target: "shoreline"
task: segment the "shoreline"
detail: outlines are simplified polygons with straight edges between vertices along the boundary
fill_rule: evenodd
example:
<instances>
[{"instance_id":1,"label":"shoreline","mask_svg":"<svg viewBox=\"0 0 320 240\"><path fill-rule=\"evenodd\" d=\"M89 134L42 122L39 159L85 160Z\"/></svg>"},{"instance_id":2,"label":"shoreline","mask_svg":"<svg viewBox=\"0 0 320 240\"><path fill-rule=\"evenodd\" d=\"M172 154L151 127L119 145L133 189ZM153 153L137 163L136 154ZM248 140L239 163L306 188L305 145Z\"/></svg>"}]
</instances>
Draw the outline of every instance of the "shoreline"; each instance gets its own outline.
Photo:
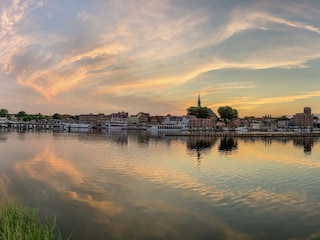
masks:
<instances>
[{"instance_id":1,"label":"shoreline","mask_svg":"<svg viewBox=\"0 0 320 240\"><path fill-rule=\"evenodd\" d=\"M245 132L227 131L223 132L217 131L188 131L184 132L169 132L164 135L167 136L182 136L186 137L189 136L194 137L198 136L203 137L320 137L320 132L311 133L303 132Z\"/></svg>"}]
</instances>

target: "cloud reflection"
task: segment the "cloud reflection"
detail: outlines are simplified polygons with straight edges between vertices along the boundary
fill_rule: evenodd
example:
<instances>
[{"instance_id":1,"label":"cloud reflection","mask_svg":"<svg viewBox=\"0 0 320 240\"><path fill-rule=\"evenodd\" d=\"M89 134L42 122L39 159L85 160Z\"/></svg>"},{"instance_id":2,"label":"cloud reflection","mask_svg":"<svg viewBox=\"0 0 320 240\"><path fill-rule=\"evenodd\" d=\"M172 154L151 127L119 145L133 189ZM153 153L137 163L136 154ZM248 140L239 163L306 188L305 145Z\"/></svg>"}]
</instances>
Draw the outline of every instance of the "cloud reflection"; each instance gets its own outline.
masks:
<instances>
[{"instance_id":1,"label":"cloud reflection","mask_svg":"<svg viewBox=\"0 0 320 240\"><path fill-rule=\"evenodd\" d=\"M60 158L48 147L30 160L22 161L16 164L14 168L15 172L22 178L29 177L44 184L53 189L60 194L62 198L83 203L109 215L114 215L120 213L123 209L117 203L105 200L98 200L90 194L84 193L80 193L71 189L77 188L78 189L88 188L87 184L85 180L85 175L66 159ZM94 194L104 193L104 189L95 185L91 185L89 189L94 190Z\"/></svg>"}]
</instances>

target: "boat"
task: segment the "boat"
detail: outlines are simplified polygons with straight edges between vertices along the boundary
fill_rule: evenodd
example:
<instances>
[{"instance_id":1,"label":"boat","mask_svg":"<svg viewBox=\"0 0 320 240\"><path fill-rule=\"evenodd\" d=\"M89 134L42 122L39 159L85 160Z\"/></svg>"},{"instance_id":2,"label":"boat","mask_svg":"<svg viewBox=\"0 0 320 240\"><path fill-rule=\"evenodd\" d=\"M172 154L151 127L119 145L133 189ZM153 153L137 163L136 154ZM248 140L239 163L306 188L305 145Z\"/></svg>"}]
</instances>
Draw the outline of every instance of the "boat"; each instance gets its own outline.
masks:
<instances>
[{"instance_id":1,"label":"boat","mask_svg":"<svg viewBox=\"0 0 320 240\"><path fill-rule=\"evenodd\" d=\"M235 127L235 131L240 132L247 132L250 130L246 127L237 127L236 129Z\"/></svg>"},{"instance_id":2,"label":"boat","mask_svg":"<svg viewBox=\"0 0 320 240\"><path fill-rule=\"evenodd\" d=\"M120 118L116 119L111 118L111 120L106 122L106 125L105 125L108 130L126 130L127 128L127 120L125 119Z\"/></svg>"},{"instance_id":3,"label":"boat","mask_svg":"<svg viewBox=\"0 0 320 240\"><path fill-rule=\"evenodd\" d=\"M53 131L62 131L66 130L66 124L63 122L58 121L54 123L53 126Z\"/></svg>"},{"instance_id":4,"label":"boat","mask_svg":"<svg viewBox=\"0 0 320 240\"><path fill-rule=\"evenodd\" d=\"M169 116L167 116L163 122L159 124L149 126L147 129L147 130L156 131L177 131L188 130L188 122L186 118L183 118L182 121L179 121L171 120Z\"/></svg>"}]
</instances>

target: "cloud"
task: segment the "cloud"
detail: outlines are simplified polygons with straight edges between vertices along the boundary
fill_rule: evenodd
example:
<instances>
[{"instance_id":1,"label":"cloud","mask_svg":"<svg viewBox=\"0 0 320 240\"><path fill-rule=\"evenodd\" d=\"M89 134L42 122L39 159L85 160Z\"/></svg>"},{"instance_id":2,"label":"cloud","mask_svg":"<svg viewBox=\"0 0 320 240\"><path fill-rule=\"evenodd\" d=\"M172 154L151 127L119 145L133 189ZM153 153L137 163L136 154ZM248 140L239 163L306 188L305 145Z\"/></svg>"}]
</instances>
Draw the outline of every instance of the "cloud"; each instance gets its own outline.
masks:
<instances>
[{"instance_id":1,"label":"cloud","mask_svg":"<svg viewBox=\"0 0 320 240\"><path fill-rule=\"evenodd\" d=\"M53 102L66 93L77 95L77 91L80 87L83 94L99 98L103 96L131 96L135 94L150 98L157 96L164 101L169 98L165 93L199 80L204 74L224 69L306 68L311 60L320 59L320 47L317 40L320 30L315 21L316 12L311 10L311 15L302 14L297 8L306 10L308 4L297 4L296 7L286 4L277 4L278 10L272 4L264 3L246 5L247 2L234 4L210 3L202 1L196 4L191 1L180 2L164 1L94 1L91 5L82 2L72 3L61 1L15 1L1 2L0 19L0 73L10 85L17 84L26 91L30 90L44 97L47 102ZM202 86L202 91L211 91L209 86Z\"/></svg>"},{"instance_id":2,"label":"cloud","mask_svg":"<svg viewBox=\"0 0 320 240\"><path fill-rule=\"evenodd\" d=\"M311 91L309 92L304 92L296 93L292 95L288 95L273 97L258 98L256 97L240 97L232 98L231 100L223 101L224 106L225 105L234 106L235 108L239 108L244 110L247 109L255 109L256 106L265 105L275 104L279 104L295 102L299 100L308 99L318 97L320 97L320 91ZM223 103L219 102L215 102L214 106L219 107Z\"/></svg>"},{"instance_id":3,"label":"cloud","mask_svg":"<svg viewBox=\"0 0 320 240\"><path fill-rule=\"evenodd\" d=\"M65 197L67 197L71 200L81 202L102 212L109 215L116 215L123 211L123 207L116 203L105 200L98 200L89 194L80 193L70 190L69 186L61 184L62 179L66 179L72 186L82 187L87 184L84 180L84 174L69 163L67 159L62 159L56 156L54 152L49 148L47 147L32 159L17 163L14 168L18 175L25 177L27 176L37 181L44 183L52 188ZM94 185L89 187L95 190L95 194L104 192L104 188ZM3 179L0 178L0 187Z\"/></svg>"}]
</instances>

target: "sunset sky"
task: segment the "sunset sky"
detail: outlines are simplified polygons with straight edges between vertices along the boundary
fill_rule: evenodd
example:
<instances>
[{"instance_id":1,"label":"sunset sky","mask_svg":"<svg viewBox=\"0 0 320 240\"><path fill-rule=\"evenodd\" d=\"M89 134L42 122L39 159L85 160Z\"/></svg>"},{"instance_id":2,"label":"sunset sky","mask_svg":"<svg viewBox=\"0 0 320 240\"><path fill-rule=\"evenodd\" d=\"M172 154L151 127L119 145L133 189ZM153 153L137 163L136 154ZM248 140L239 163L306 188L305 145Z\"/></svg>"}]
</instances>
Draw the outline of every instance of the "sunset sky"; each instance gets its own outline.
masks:
<instances>
[{"instance_id":1,"label":"sunset sky","mask_svg":"<svg viewBox=\"0 0 320 240\"><path fill-rule=\"evenodd\" d=\"M219 107L228 105L238 110L240 116L291 115L302 111L305 106L311 107L313 113L320 114L320 1L314 0L251 1L247 0L67 0L0 0L0 108L7 108L11 114L22 110L30 113L55 114L108 113L124 111L134 114L141 112L147 112L153 115L168 114L184 115L188 107L196 105L199 92L203 106L209 106L215 113Z\"/></svg>"}]
</instances>

